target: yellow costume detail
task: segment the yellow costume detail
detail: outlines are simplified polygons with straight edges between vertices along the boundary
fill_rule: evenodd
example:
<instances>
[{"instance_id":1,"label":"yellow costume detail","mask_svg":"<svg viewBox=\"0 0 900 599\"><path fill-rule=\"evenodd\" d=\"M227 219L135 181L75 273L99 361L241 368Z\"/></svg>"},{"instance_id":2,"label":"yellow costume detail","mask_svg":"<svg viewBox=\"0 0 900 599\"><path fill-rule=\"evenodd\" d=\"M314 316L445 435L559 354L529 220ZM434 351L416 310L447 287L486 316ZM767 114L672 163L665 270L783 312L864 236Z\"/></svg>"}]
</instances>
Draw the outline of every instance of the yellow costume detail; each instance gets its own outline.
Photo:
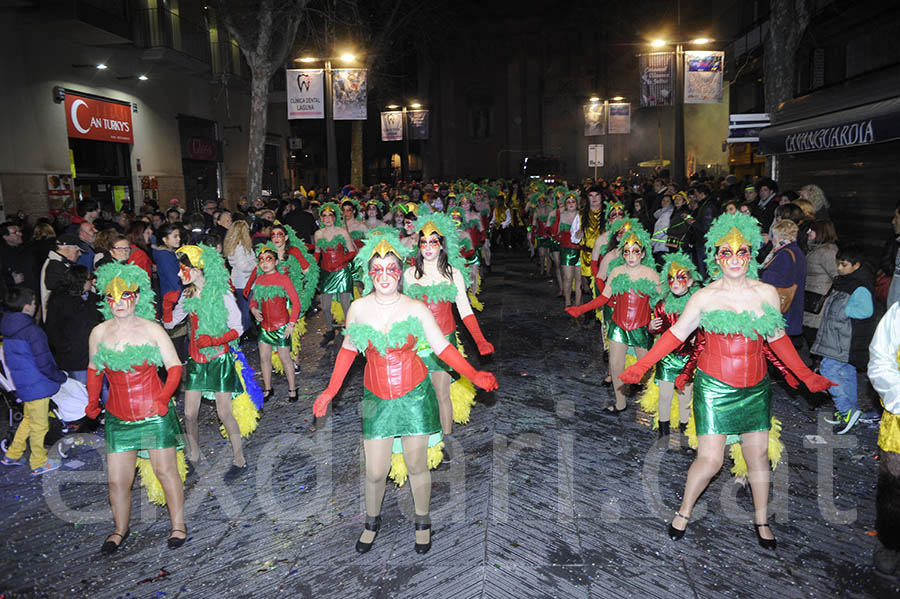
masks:
<instances>
[{"instance_id":1,"label":"yellow costume detail","mask_svg":"<svg viewBox=\"0 0 900 599\"><path fill-rule=\"evenodd\" d=\"M176 255L186 255L193 266L200 269L204 269L204 262L201 257L202 255L202 248L196 245L185 245L176 250Z\"/></svg>"},{"instance_id":2,"label":"yellow costume detail","mask_svg":"<svg viewBox=\"0 0 900 599\"><path fill-rule=\"evenodd\" d=\"M244 381L243 366L240 360L235 360L235 369L244 391L232 399L231 407L233 415L239 427L241 437L248 438L257 428L259 417L259 412L253 402L246 390L246 385ZM220 425L220 432L227 440L228 434L224 425ZM278 353L273 352L273 357Z\"/></svg>"},{"instance_id":3,"label":"yellow costume detail","mask_svg":"<svg viewBox=\"0 0 900 599\"><path fill-rule=\"evenodd\" d=\"M152 503L161 506L165 506L166 502L163 487L153 471L151 462L149 458L138 457L136 465L140 479L140 485L146 488L148 500ZM176 456L177 470L182 483L186 480L188 467L182 450L178 450Z\"/></svg>"},{"instance_id":4,"label":"yellow costume detail","mask_svg":"<svg viewBox=\"0 0 900 599\"><path fill-rule=\"evenodd\" d=\"M116 276L109 282L104 290L104 294L112 296L112 297L117 304L125 292L137 292L139 288L138 283L127 283L120 277Z\"/></svg>"},{"instance_id":5,"label":"yellow costume detail","mask_svg":"<svg viewBox=\"0 0 900 599\"><path fill-rule=\"evenodd\" d=\"M752 245L746 239L737 227L732 227L727 234L720 238L716 243L716 247L727 246L735 253L742 247Z\"/></svg>"},{"instance_id":6,"label":"yellow costume detail","mask_svg":"<svg viewBox=\"0 0 900 599\"><path fill-rule=\"evenodd\" d=\"M393 453L391 459L391 466L389 474L389 478L394 481L397 487L402 487L408 478L408 471L402 453ZM430 470L436 469L443 459L443 452L444 442L442 441L427 449L427 465Z\"/></svg>"}]
</instances>

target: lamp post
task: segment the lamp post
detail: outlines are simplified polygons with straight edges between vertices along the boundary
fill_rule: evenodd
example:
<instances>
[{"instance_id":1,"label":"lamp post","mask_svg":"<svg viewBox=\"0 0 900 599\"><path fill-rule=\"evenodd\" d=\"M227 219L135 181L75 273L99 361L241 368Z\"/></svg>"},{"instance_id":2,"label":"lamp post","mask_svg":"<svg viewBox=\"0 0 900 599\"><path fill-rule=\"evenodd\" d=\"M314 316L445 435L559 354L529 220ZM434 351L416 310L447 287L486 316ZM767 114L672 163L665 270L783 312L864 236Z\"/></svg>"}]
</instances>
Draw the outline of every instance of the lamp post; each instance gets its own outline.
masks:
<instances>
[{"instance_id":1,"label":"lamp post","mask_svg":"<svg viewBox=\"0 0 900 599\"><path fill-rule=\"evenodd\" d=\"M410 169L409 164L410 153L409 144L409 136L407 112L409 108L416 110L421 108L422 104L416 101L407 105L400 106L396 104L391 104L386 107L392 110L400 108L401 112L402 142L401 165L401 180L406 181L408 178Z\"/></svg>"},{"instance_id":2,"label":"lamp post","mask_svg":"<svg viewBox=\"0 0 900 599\"><path fill-rule=\"evenodd\" d=\"M327 183L331 193L335 193L339 186L339 179L333 105L333 80L332 57L322 59L306 56L295 60L302 63L324 62L324 108L326 135L326 155ZM337 58L346 63L353 63L357 57L350 53L345 53Z\"/></svg>"}]
</instances>

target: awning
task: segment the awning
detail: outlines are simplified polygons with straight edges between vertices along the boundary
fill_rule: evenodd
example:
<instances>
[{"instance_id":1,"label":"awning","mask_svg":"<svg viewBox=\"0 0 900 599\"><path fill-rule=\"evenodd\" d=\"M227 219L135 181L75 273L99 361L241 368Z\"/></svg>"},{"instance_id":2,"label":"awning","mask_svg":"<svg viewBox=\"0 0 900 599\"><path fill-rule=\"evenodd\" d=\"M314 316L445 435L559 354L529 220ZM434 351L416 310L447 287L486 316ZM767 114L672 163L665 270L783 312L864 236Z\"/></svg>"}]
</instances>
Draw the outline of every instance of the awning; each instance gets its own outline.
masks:
<instances>
[{"instance_id":1,"label":"awning","mask_svg":"<svg viewBox=\"0 0 900 599\"><path fill-rule=\"evenodd\" d=\"M774 154L797 153L828 150L860 146L900 139L900 96L827 114L764 128L760 132L759 151L764 154Z\"/></svg>"}]
</instances>

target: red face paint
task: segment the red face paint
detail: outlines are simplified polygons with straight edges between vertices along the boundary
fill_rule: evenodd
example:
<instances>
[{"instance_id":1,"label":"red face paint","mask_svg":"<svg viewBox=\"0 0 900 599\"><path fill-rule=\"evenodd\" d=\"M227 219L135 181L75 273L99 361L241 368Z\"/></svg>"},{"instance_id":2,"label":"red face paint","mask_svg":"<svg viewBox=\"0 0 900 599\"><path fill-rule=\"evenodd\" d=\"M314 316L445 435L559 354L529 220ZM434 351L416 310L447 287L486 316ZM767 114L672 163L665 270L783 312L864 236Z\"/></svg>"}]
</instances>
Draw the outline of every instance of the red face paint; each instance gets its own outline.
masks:
<instances>
[{"instance_id":1,"label":"red face paint","mask_svg":"<svg viewBox=\"0 0 900 599\"><path fill-rule=\"evenodd\" d=\"M419 239L419 247L423 249L441 249L441 241L437 236L433 235L427 238Z\"/></svg>"},{"instance_id":2,"label":"red face paint","mask_svg":"<svg viewBox=\"0 0 900 599\"><path fill-rule=\"evenodd\" d=\"M180 268L180 272L185 281L190 281L191 275L191 268L181 263Z\"/></svg>"},{"instance_id":3,"label":"red face paint","mask_svg":"<svg viewBox=\"0 0 900 599\"><path fill-rule=\"evenodd\" d=\"M271 238L274 243L280 244L284 242L286 237L285 232L280 230L276 230L271 233Z\"/></svg>"}]
</instances>

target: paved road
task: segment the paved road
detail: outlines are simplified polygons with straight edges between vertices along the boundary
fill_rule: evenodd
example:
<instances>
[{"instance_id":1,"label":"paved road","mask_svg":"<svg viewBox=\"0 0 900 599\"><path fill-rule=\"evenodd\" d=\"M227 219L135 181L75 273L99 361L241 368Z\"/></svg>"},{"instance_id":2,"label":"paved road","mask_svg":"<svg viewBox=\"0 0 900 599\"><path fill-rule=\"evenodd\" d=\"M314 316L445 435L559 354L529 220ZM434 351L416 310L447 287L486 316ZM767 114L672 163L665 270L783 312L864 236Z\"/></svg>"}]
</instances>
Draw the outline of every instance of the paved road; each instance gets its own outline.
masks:
<instances>
[{"instance_id":1,"label":"paved road","mask_svg":"<svg viewBox=\"0 0 900 599\"><path fill-rule=\"evenodd\" d=\"M600 413L611 392L597 384L605 371L597 327L578 325L563 314L548 282L535 276L532 263L500 255L485 288L482 327L497 349L496 359L483 365L496 373L501 390L479 396L470 424L458 428L453 440L456 462L433 473L434 548L423 558L413 551L412 503L407 487L387 489L382 531L369 555L357 555L352 548L362 527L363 493L359 411L362 361L358 360L330 417L310 433L312 399L327 384L335 349L319 350L315 318L305 346L300 403L288 404L284 382L275 388L280 397L268 407L246 450L252 472L230 486L221 481L231 453L217 432L214 409L207 404L201 412L202 469L186 488L189 540L179 551L167 550L168 519L135 486L131 535L119 553L107 559L97 551L111 528L99 436L75 452L61 470L36 480L21 469L0 470L1 541L0 588L16 596L137 598L144 597L481 597L522 599L532 597L888 597L900 588L877 577L872 568L876 429L860 427L854 436L839 438L817 429L817 413L777 388L773 411L784 421L785 457L776 473L773 524L780 548L772 554L757 546L750 524L750 496L732 481L726 466L704 495L684 540L674 544L665 534L666 521L678 503L690 457L656 450L647 415L631 407L620 420ZM805 435L823 434L826 444L810 445Z\"/></svg>"}]
</instances>

